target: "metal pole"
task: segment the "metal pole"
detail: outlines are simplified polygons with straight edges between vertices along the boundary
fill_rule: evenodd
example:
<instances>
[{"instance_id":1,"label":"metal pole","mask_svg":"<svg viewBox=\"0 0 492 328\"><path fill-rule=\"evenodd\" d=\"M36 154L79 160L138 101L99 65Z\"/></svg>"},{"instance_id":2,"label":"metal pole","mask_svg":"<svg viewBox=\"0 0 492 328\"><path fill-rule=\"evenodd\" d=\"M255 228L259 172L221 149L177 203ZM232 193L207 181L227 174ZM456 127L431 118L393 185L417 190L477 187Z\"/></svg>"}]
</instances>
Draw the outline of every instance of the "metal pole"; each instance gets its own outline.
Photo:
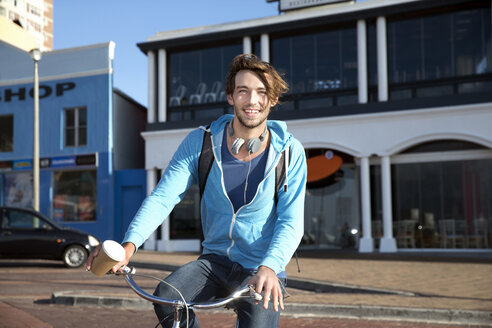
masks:
<instances>
[{"instance_id":1,"label":"metal pole","mask_svg":"<svg viewBox=\"0 0 492 328\"><path fill-rule=\"evenodd\" d=\"M33 206L34 210L39 211L39 193L40 189L39 164L39 86L38 65L38 61L34 59L34 118L33 141L33 200Z\"/></svg>"}]
</instances>

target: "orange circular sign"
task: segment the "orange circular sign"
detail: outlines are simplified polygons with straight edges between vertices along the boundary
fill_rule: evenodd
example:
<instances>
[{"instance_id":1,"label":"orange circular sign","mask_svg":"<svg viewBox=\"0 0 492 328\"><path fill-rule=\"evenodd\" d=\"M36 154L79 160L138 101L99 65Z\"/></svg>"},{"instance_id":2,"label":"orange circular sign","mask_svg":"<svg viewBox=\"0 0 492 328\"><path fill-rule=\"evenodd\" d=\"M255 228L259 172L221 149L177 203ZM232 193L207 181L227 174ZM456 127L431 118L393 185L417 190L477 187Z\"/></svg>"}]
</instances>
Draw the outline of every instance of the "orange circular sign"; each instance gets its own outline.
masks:
<instances>
[{"instance_id":1,"label":"orange circular sign","mask_svg":"<svg viewBox=\"0 0 492 328\"><path fill-rule=\"evenodd\" d=\"M318 181L326 178L338 171L341 166L343 162L342 158L336 155L328 156L331 158L329 159L324 155L320 155L307 159L307 182L309 183Z\"/></svg>"}]
</instances>

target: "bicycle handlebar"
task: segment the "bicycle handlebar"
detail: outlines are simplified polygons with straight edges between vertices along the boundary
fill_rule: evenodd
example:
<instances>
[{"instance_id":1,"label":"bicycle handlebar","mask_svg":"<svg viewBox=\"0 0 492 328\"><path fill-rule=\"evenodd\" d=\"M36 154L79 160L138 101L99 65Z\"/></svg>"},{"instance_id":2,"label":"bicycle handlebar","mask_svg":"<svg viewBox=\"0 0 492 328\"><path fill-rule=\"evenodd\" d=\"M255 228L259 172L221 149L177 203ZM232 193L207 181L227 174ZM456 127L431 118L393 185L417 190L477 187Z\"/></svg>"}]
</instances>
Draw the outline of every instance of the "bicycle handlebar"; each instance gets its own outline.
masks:
<instances>
[{"instance_id":1,"label":"bicycle handlebar","mask_svg":"<svg viewBox=\"0 0 492 328\"><path fill-rule=\"evenodd\" d=\"M225 306L232 301L238 299L248 292L251 297L258 301L262 301L262 296L255 291L252 285L245 286L225 298L210 302L202 303L193 302L187 303L181 300L173 299L167 299L155 296L148 293L141 289L131 276L136 274L136 269L132 267L123 266L120 271L115 274L120 275L124 275L127 282L133 291L142 298L154 303L171 306L185 307L199 309L211 309Z\"/></svg>"}]
</instances>

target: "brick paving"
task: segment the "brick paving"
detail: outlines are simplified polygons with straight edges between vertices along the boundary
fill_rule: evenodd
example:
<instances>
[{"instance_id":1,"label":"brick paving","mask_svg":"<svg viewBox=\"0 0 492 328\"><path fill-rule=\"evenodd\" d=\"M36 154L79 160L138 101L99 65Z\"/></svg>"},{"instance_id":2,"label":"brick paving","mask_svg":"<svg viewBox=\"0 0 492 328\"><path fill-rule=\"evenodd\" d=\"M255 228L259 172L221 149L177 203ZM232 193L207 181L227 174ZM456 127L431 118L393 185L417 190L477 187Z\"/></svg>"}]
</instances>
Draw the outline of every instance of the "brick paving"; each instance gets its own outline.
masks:
<instances>
[{"instance_id":1,"label":"brick paving","mask_svg":"<svg viewBox=\"0 0 492 328\"><path fill-rule=\"evenodd\" d=\"M288 288L290 296L286 301L287 310L300 304L307 305L306 315L317 306L333 307L336 311L346 306L374 307L383 309L398 308L413 310L423 309L432 312L445 310L455 312L464 311L465 315L478 311L485 314L485 326L492 327L492 253L484 253L479 256L463 256L456 254L449 256L430 256L399 254L388 255L380 254L365 255L361 254L337 252L338 253L300 254L301 273L297 272L295 260L288 264L287 271L290 281L303 281L344 287L339 291L324 293L307 290ZM11 305L0 302L0 328L9 327L8 320L39 320L54 321L51 316L71 314L74 321L66 326L77 327L83 317L88 327L105 315L114 323L119 322L115 310L108 310L103 307L89 311L90 315L82 316L85 311L65 306L63 312L59 314L60 305L32 303L32 299L41 299L40 295L31 295L13 300L18 293L14 287L23 276L9 276L9 272L17 272L14 266L10 267L7 262L2 271L4 276L10 279L2 279L2 301ZM36 281L23 281L22 286L28 290L38 284L44 282L55 285L57 290L70 290L76 286L78 293L105 298L116 297L138 298L116 277L110 276L99 278L78 269L76 275L67 276L64 270L48 267L44 273L44 267ZM196 258L198 254L180 253L166 253L147 251L139 251L132 259L133 264L146 264L139 272L165 276L167 272L162 272L162 266L180 266ZM325 315L321 318L317 317L299 319L294 325L295 317L287 317L281 327L361 327L421 327L416 323L402 323L387 325L374 321L354 320L337 321ZM146 290L152 291L157 282L144 279L138 282ZM152 311L134 312L150 322L154 320ZM27 267L21 270L27 275L40 271L40 267ZM213 323L217 314L201 314L204 321L208 320ZM358 292L365 289L370 290L384 290L389 293ZM23 314L21 310L10 310L12 304L18 309L23 309L28 312ZM27 323L18 327L28 327L33 326ZM42 322L35 321L34 326L40 326ZM427 327L439 327L430 323Z\"/></svg>"},{"instance_id":2,"label":"brick paving","mask_svg":"<svg viewBox=\"0 0 492 328\"><path fill-rule=\"evenodd\" d=\"M340 284L345 286L378 288L393 291L410 292L418 296L411 296L388 294L338 293L316 293L293 289L289 289L290 296L286 302L302 303L385 306L436 309L451 309L492 311L492 259L490 254L477 259L456 256L447 258L439 257L426 257L397 255L379 256L381 257L348 254L346 260L340 252L335 258L319 258L300 255L299 262L301 270L299 274L294 258L289 264L286 269L289 278ZM146 251L139 251L132 260L136 262L161 263L179 265L186 263L196 258L197 254L179 253L165 253Z\"/></svg>"}]
</instances>

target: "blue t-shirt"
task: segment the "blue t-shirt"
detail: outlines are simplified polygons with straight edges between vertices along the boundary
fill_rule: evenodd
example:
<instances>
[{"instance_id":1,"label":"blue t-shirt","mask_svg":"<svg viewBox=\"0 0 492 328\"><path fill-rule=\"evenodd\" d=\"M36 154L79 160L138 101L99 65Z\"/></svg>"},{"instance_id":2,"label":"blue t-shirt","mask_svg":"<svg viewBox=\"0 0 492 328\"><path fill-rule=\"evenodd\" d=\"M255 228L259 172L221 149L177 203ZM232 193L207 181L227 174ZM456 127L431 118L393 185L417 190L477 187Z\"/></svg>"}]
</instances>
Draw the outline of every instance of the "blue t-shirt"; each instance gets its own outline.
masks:
<instances>
[{"instance_id":1,"label":"blue t-shirt","mask_svg":"<svg viewBox=\"0 0 492 328\"><path fill-rule=\"evenodd\" d=\"M224 181L227 193L234 207L235 212L243 205L251 202L256 193L258 185L264 178L268 149L268 147L258 156L250 161L246 162L236 159L230 152L227 146L227 127L224 131L223 146L221 151L222 155L222 166L224 177Z\"/></svg>"}]
</instances>

